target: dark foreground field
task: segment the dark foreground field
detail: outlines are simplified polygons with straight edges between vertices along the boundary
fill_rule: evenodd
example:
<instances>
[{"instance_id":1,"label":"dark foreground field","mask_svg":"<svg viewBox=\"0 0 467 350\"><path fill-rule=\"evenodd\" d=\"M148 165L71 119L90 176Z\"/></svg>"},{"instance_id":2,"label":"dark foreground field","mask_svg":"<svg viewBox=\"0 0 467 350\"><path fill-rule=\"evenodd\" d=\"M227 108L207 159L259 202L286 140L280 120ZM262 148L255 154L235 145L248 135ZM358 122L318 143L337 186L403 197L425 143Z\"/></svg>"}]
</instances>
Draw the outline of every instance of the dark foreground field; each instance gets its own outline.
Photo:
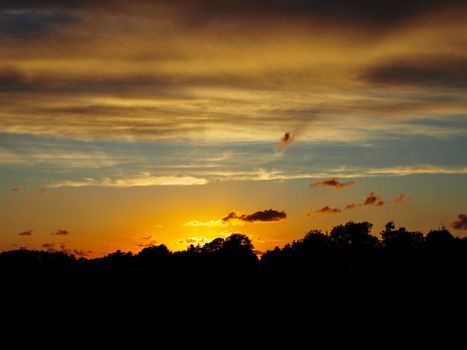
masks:
<instances>
[{"instance_id":1,"label":"dark foreground field","mask_svg":"<svg viewBox=\"0 0 467 350\"><path fill-rule=\"evenodd\" d=\"M67 343L89 347L89 343L113 344L130 340L134 345L147 345L169 340L173 346L187 344L193 347L213 345L220 348L232 346L278 346L286 348L353 348L466 349L467 345L465 327L467 323L467 245L465 240L455 238L445 229L430 232L427 236L388 225L380 240L369 234L372 225L365 223L349 223L337 227L328 235L312 230L303 239L266 253L258 261L248 237L240 234L216 240L201 247L189 247L186 251L171 253L163 245L146 248L137 255L117 252L100 259L84 260L59 252L19 251L5 252L0 255L0 266L2 277L2 317L5 322L3 334L19 330L26 336L15 338L18 345L33 338L38 342L51 342L59 336L67 339ZM44 337L32 336L36 331Z\"/></svg>"}]
</instances>

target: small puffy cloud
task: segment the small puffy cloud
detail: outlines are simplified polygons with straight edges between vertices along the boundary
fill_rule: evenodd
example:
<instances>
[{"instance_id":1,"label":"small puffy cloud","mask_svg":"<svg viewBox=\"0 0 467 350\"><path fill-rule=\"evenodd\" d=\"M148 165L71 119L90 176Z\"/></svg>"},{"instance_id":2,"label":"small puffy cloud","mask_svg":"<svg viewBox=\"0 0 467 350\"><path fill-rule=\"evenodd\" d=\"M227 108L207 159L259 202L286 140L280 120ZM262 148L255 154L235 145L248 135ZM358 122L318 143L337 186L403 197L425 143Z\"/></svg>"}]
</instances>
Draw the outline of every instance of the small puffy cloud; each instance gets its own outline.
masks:
<instances>
[{"instance_id":1,"label":"small puffy cloud","mask_svg":"<svg viewBox=\"0 0 467 350\"><path fill-rule=\"evenodd\" d=\"M290 146L290 144L294 141L294 137L291 133L287 132L286 132L280 140L280 142L278 145L278 149L279 151L283 151Z\"/></svg>"},{"instance_id":2,"label":"small puffy cloud","mask_svg":"<svg viewBox=\"0 0 467 350\"><path fill-rule=\"evenodd\" d=\"M363 206L375 206L379 207L384 205L384 199L374 194L374 192L370 192L366 197L363 203L352 203L348 204L345 206L345 210L350 210ZM405 200L409 198L404 195L402 200ZM396 198L396 199L400 197L400 195Z\"/></svg>"},{"instance_id":3,"label":"small puffy cloud","mask_svg":"<svg viewBox=\"0 0 467 350\"><path fill-rule=\"evenodd\" d=\"M69 234L69 231L67 230L62 229L58 229L57 231L50 233L53 235L60 235L65 236Z\"/></svg>"},{"instance_id":4,"label":"small puffy cloud","mask_svg":"<svg viewBox=\"0 0 467 350\"><path fill-rule=\"evenodd\" d=\"M320 181L310 184L311 187L325 187L334 189L339 190L349 186L354 185L355 181L344 182L340 182L338 178L333 178L329 179Z\"/></svg>"},{"instance_id":5,"label":"small puffy cloud","mask_svg":"<svg viewBox=\"0 0 467 350\"><path fill-rule=\"evenodd\" d=\"M332 214L336 214L341 212L341 209L337 208L332 208L328 206L326 206L322 208L315 211L316 213L324 215Z\"/></svg>"},{"instance_id":6,"label":"small puffy cloud","mask_svg":"<svg viewBox=\"0 0 467 350\"><path fill-rule=\"evenodd\" d=\"M42 243L42 248L45 248L46 251L50 253L57 252L56 245L55 243L44 243L43 245Z\"/></svg>"},{"instance_id":7,"label":"small puffy cloud","mask_svg":"<svg viewBox=\"0 0 467 350\"><path fill-rule=\"evenodd\" d=\"M467 230L467 215L465 214L459 214L457 220L454 221L451 225L454 229L461 230Z\"/></svg>"},{"instance_id":8,"label":"small puffy cloud","mask_svg":"<svg viewBox=\"0 0 467 350\"><path fill-rule=\"evenodd\" d=\"M87 251L74 249L72 252L75 256L85 258L91 255L92 253L92 251L90 250Z\"/></svg>"},{"instance_id":9,"label":"small puffy cloud","mask_svg":"<svg viewBox=\"0 0 467 350\"><path fill-rule=\"evenodd\" d=\"M382 206L384 205L384 201L382 198L375 195L374 192L370 192L367 196L363 204L365 206Z\"/></svg>"},{"instance_id":10,"label":"small puffy cloud","mask_svg":"<svg viewBox=\"0 0 467 350\"><path fill-rule=\"evenodd\" d=\"M12 194L16 194L20 192L21 191L20 187L13 187L15 188L11 188L10 191Z\"/></svg>"},{"instance_id":11,"label":"small puffy cloud","mask_svg":"<svg viewBox=\"0 0 467 350\"><path fill-rule=\"evenodd\" d=\"M210 240L207 238L203 236L199 237L200 236L197 236L193 237L187 237L178 241L179 244L183 244L188 245L192 244L195 245L208 243Z\"/></svg>"},{"instance_id":12,"label":"small puffy cloud","mask_svg":"<svg viewBox=\"0 0 467 350\"><path fill-rule=\"evenodd\" d=\"M18 233L19 236L31 236L34 230L32 229Z\"/></svg>"},{"instance_id":13,"label":"small puffy cloud","mask_svg":"<svg viewBox=\"0 0 467 350\"><path fill-rule=\"evenodd\" d=\"M51 253L60 252L68 254L72 254L74 252L73 251L67 248L65 243L61 242L62 243L46 243L42 244L42 248L44 248L47 252Z\"/></svg>"},{"instance_id":14,"label":"small puffy cloud","mask_svg":"<svg viewBox=\"0 0 467 350\"><path fill-rule=\"evenodd\" d=\"M395 203L399 203L399 204L407 201L408 200L412 199L412 197L407 195L404 193L400 193L394 200Z\"/></svg>"}]
</instances>

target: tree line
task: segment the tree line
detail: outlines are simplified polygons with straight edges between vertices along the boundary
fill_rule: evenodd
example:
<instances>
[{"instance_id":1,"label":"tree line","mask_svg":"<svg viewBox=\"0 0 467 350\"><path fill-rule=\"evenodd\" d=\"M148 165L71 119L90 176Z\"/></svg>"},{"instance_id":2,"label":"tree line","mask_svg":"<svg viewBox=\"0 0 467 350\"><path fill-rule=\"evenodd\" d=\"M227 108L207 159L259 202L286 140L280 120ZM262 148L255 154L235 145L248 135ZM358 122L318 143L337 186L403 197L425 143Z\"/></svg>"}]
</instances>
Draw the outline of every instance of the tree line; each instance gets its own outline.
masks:
<instances>
[{"instance_id":1,"label":"tree line","mask_svg":"<svg viewBox=\"0 0 467 350\"><path fill-rule=\"evenodd\" d=\"M467 238L454 237L446 228L432 230L425 235L417 231L410 231L403 227L396 227L393 221L387 223L379 238L371 234L372 224L368 222L351 222L333 227L329 233L325 233L320 230L312 230L306 233L303 238L265 252L259 256L254 247L250 238L243 234L233 234L226 238L218 238L202 245L189 245L186 250L173 252L162 244L144 248L138 253L117 251L100 258L91 259L79 258L65 252L51 252L32 250L15 250L0 253L0 269L4 274L20 272L30 274L40 271L58 272L63 271L81 272L100 272L119 273L155 270L161 274L177 272L187 275L203 272L263 273L306 273L319 274L392 273L452 273L467 272Z\"/></svg>"}]
</instances>

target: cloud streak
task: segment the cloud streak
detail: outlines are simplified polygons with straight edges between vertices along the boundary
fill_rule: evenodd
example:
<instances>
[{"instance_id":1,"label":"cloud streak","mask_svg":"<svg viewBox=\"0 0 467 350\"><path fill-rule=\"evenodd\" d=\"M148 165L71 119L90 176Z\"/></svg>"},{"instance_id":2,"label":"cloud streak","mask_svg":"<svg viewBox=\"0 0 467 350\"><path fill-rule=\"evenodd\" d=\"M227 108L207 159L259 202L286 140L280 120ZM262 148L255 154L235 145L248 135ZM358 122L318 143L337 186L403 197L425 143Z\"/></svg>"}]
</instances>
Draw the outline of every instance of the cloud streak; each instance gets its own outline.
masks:
<instances>
[{"instance_id":1,"label":"cloud streak","mask_svg":"<svg viewBox=\"0 0 467 350\"><path fill-rule=\"evenodd\" d=\"M340 182L338 178L333 178L329 179L320 181L310 184L311 187L325 187L334 189L339 190L344 188L350 186L354 185L355 181L344 182Z\"/></svg>"},{"instance_id":2,"label":"cloud streak","mask_svg":"<svg viewBox=\"0 0 467 350\"><path fill-rule=\"evenodd\" d=\"M107 187L119 187L123 188L128 187L155 186L181 186L204 185L208 183L207 179L189 176L156 176L144 171L141 175L118 178L105 177L100 179L88 178L81 180L66 180L57 182L50 185L51 188L70 187L84 187L88 186Z\"/></svg>"}]
</instances>

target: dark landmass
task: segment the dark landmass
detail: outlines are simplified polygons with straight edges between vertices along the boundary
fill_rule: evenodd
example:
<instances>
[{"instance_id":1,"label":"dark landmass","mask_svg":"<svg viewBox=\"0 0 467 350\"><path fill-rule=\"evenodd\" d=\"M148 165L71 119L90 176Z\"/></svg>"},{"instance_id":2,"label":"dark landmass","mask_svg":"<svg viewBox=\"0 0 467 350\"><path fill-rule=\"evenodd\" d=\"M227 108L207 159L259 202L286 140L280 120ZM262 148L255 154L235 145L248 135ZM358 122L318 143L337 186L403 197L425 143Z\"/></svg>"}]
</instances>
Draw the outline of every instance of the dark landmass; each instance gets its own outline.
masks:
<instances>
[{"instance_id":1,"label":"dark landmass","mask_svg":"<svg viewBox=\"0 0 467 350\"><path fill-rule=\"evenodd\" d=\"M456 238L445 228L431 231L425 235L388 223L380 239L370 234L372 224L349 222L333 228L329 235L317 230L309 231L302 239L266 252L258 259L251 241L246 235L236 234L178 252L171 252L163 245L148 247L136 254L118 251L98 259L77 258L62 252L19 250L0 253L1 292L4 304L2 315L12 329L43 328L76 339L91 337L116 340L127 336L148 345L172 332L176 333L175 343L189 340L192 346L206 346L218 337L228 342L218 344L219 349L234 345L271 344L286 348L354 348L467 349L465 326L467 322L467 239Z\"/></svg>"}]
</instances>

